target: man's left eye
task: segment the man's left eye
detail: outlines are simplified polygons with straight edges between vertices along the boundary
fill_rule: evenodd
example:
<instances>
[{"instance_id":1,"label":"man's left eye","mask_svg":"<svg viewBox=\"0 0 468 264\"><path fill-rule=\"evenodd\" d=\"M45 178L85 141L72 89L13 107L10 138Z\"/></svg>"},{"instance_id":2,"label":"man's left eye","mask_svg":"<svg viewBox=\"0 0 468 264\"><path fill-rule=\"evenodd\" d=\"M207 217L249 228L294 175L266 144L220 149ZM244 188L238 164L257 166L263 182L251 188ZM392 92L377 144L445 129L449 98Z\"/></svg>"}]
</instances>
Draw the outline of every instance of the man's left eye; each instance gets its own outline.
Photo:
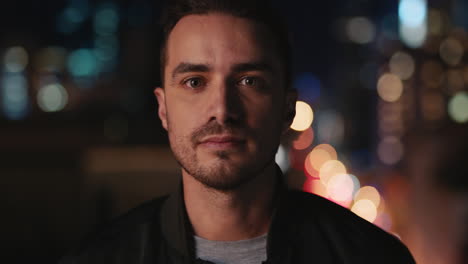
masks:
<instances>
[{"instance_id":1,"label":"man's left eye","mask_svg":"<svg viewBox=\"0 0 468 264\"><path fill-rule=\"evenodd\" d=\"M239 82L240 85L249 86L256 86L260 83L259 82L258 78L254 77L246 77L242 78Z\"/></svg>"}]
</instances>

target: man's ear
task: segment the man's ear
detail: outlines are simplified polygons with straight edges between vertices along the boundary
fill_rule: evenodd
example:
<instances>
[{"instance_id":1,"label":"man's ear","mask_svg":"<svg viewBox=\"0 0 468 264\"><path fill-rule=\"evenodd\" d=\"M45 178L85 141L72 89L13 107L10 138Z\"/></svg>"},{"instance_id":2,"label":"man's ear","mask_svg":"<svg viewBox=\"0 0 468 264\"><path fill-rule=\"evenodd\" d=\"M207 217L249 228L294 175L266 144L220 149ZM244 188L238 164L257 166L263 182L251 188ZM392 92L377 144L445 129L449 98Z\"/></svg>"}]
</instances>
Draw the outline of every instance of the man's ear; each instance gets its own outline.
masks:
<instances>
[{"instance_id":1,"label":"man's ear","mask_svg":"<svg viewBox=\"0 0 468 264\"><path fill-rule=\"evenodd\" d=\"M285 98L286 102L285 103L284 121L283 130L283 134L285 134L289 129L293 121L296 114L296 110L297 92L295 89L289 89L286 91Z\"/></svg>"},{"instance_id":2,"label":"man's ear","mask_svg":"<svg viewBox=\"0 0 468 264\"><path fill-rule=\"evenodd\" d=\"M165 93L164 89L160 87L156 87L154 91L154 93L158 102L158 115L162 123L162 125L167 131L167 115L165 97Z\"/></svg>"}]
</instances>

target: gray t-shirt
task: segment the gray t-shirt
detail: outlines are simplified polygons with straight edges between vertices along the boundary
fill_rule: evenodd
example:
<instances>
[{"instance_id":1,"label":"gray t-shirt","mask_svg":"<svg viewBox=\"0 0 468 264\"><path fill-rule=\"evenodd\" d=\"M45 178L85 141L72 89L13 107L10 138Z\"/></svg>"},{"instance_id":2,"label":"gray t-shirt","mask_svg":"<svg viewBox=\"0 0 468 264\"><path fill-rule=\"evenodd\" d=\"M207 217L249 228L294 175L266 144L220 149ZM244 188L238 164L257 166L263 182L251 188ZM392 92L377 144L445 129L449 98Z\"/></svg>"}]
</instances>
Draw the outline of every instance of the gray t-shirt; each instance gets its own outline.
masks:
<instances>
[{"instance_id":1,"label":"gray t-shirt","mask_svg":"<svg viewBox=\"0 0 468 264\"><path fill-rule=\"evenodd\" d=\"M197 236L194 236L195 242L196 257L217 264L260 264L267 259L266 251L267 239L267 234L251 239L236 241L217 241L207 240Z\"/></svg>"}]
</instances>

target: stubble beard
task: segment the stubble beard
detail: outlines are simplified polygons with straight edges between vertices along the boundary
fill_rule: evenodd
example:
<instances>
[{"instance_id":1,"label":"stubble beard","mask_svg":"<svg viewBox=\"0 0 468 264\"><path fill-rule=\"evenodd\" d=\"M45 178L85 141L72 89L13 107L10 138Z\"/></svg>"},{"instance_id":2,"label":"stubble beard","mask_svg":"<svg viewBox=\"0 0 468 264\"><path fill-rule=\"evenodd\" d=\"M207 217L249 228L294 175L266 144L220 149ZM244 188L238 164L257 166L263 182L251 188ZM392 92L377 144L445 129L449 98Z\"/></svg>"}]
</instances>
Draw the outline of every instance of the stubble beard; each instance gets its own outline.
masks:
<instances>
[{"instance_id":1,"label":"stubble beard","mask_svg":"<svg viewBox=\"0 0 468 264\"><path fill-rule=\"evenodd\" d=\"M191 176L206 187L220 191L229 191L234 190L251 180L256 173L250 169L248 165L242 167L232 164L230 153L226 151L217 151L212 154L214 156L212 161L208 164L204 165L200 162L194 149L187 148L183 142L176 141L176 142L170 144L175 157L180 166Z\"/></svg>"},{"instance_id":2,"label":"stubble beard","mask_svg":"<svg viewBox=\"0 0 468 264\"><path fill-rule=\"evenodd\" d=\"M197 148L196 139L208 134L213 134L221 132L221 130L226 130L217 125L207 126L189 136L182 137L175 137L171 130L170 124L168 131L171 148L176 160L179 164L188 174L208 188L225 192L231 191L239 188L250 181L256 176L260 174L274 159L274 153L272 159L265 162L265 164L259 164L255 157L242 164L236 164L232 159L233 152L229 151L217 151L211 154L214 157L207 163L200 162L197 155L196 148ZM235 155L239 155L237 152Z\"/></svg>"}]
</instances>

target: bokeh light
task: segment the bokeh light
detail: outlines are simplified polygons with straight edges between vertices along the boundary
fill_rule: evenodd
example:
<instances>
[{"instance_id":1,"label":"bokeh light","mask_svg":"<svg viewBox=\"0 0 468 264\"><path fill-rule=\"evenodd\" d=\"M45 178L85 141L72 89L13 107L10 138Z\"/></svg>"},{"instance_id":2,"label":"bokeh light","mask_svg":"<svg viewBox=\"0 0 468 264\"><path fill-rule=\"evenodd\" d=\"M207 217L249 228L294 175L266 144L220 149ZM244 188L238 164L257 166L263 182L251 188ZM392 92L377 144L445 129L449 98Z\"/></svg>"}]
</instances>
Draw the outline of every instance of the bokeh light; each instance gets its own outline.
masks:
<instances>
[{"instance_id":1,"label":"bokeh light","mask_svg":"<svg viewBox=\"0 0 468 264\"><path fill-rule=\"evenodd\" d=\"M17 47L12 47L8 49L5 53L3 62L4 64L5 71L12 73L15 73L23 71L27 65L29 60L28 58L28 54L24 48L19 46L15 46Z\"/></svg>"},{"instance_id":2,"label":"bokeh light","mask_svg":"<svg viewBox=\"0 0 468 264\"><path fill-rule=\"evenodd\" d=\"M343 163L337 160L330 160L328 161L327 161L320 167L319 174L320 179L324 185L328 185L329 180L336 175L341 174L345 174L347 173L346 168Z\"/></svg>"},{"instance_id":3,"label":"bokeh light","mask_svg":"<svg viewBox=\"0 0 468 264\"><path fill-rule=\"evenodd\" d=\"M400 0L398 13L400 22L399 27L399 31L401 40L408 46L412 48L416 48L422 46L425 41L427 33L427 0Z\"/></svg>"},{"instance_id":4,"label":"bokeh light","mask_svg":"<svg viewBox=\"0 0 468 264\"><path fill-rule=\"evenodd\" d=\"M372 202L377 209L379 206L381 201L381 197L378 191L375 187L371 186L363 186L363 187L359 189L356 193L354 197L354 201L364 200L368 200Z\"/></svg>"},{"instance_id":5,"label":"bokeh light","mask_svg":"<svg viewBox=\"0 0 468 264\"><path fill-rule=\"evenodd\" d=\"M353 42L360 44L366 44L372 41L375 37L376 32L374 24L368 18L362 17L356 17L349 20L346 26L346 32L349 39Z\"/></svg>"},{"instance_id":6,"label":"bokeh light","mask_svg":"<svg viewBox=\"0 0 468 264\"><path fill-rule=\"evenodd\" d=\"M468 92L463 91L454 95L450 100L448 106L448 112L450 116L455 122L462 123L468 122Z\"/></svg>"},{"instance_id":7,"label":"bokeh light","mask_svg":"<svg viewBox=\"0 0 468 264\"><path fill-rule=\"evenodd\" d=\"M396 75L402 80L406 80L410 78L413 74L415 69L415 63L413 58L408 54L404 52L399 51L394 54L390 59L389 63L389 67L391 72Z\"/></svg>"},{"instance_id":8,"label":"bokeh light","mask_svg":"<svg viewBox=\"0 0 468 264\"><path fill-rule=\"evenodd\" d=\"M101 60L106 61L114 59L117 55L118 49L118 41L116 36L112 35L108 36L97 36L94 42L95 46L95 54L97 58L97 59Z\"/></svg>"},{"instance_id":9,"label":"bokeh light","mask_svg":"<svg viewBox=\"0 0 468 264\"><path fill-rule=\"evenodd\" d=\"M39 89L37 96L37 101L39 108L45 112L55 112L63 110L68 102L68 93L62 85L58 83L50 83L52 84L45 85Z\"/></svg>"},{"instance_id":10,"label":"bokeh light","mask_svg":"<svg viewBox=\"0 0 468 264\"><path fill-rule=\"evenodd\" d=\"M403 92L403 84L401 80L397 75L389 73L386 73L381 76L378 81L377 86L377 91L381 99L388 102L394 102L398 100L401 96Z\"/></svg>"},{"instance_id":11,"label":"bokeh light","mask_svg":"<svg viewBox=\"0 0 468 264\"><path fill-rule=\"evenodd\" d=\"M446 63L451 66L455 66L460 63L464 53L463 45L457 39L453 38L447 38L441 43L439 53L440 51L440 56L444 61Z\"/></svg>"},{"instance_id":12,"label":"bokeh light","mask_svg":"<svg viewBox=\"0 0 468 264\"><path fill-rule=\"evenodd\" d=\"M296 104L296 114L292 123L291 126L292 129L298 131L303 131L309 128L311 125L313 121L314 115L311 107L306 103L302 101L297 101Z\"/></svg>"},{"instance_id":13,"label":"bokeh light","mask_svg":"<svg viewBox=\"0 0 468 264\"><path fill-rule=\"evenodd\" d=\"M320 144L315 147L315 150L323 150L327 152L331 160L332 159L337 159L337 153L335 149L332 145L328 144ZM319 167L318 169L320 169Z\"/></svg>"},{"instance_id":14,"label":"bokeh light","mask_svg":"<svg viewBox=\"0 0 468 264\"><path fill-rule=\"evenodd\" d=\"M116 33L118 28L119 20L119 16L117 8L114 4L110 3L105 3L97 10L95 14L93 23L95 32L100 35L108 35Z\"/></svg>"},{"instance_id":15,"label":"bokeh light","mask_svg":"<svg viewBox=\"0 0 468 264\"><path fill-rule=\"evenodd\" d=\"M313 149L307 156L305 160L305 166L306 173L310 176L314 178L318 178L320 169L323 165L325 163L330 160L337 160L337 155L336 151L331 145L327 144L320 144Z\"/></svg>"},{"instance_id":16,"label":"bokeh light","mask_svg":"<svg viewBox=\"0 0 468 264\"><path fill-rule=\"evenodd\" d=\"M351 209L352 212L364 219L370 222L372 222L376 219L377 215L377 210L374 204L374 203L369 200L365 199L361 200L359 200L355 202Z\"/></svg>"},{"instance_id":17,"label":"bokeh light","mask_svg":"<svg viewBox=\"0 0 468 264\"><path fill-rule=\"evenodd\" d=\"M82 8L73 6L67 6L63 11L57 18L57 30L62 33L69 34L74 32L78 30L80 26L84 21L85 20L87 15L86 8Z\"/></svg>"},{"instance_id":18,"label":"bokeh light","mask_svg":"<svg viewBox=\"0 0 468 264\"><path fill-rule=\"evenodd\" d=\"M328 197L332 200L346 207L350 204L353 198L354 182L350 175L346 174L336 174L330 178L328 182L326 187L327 189Z\"/></svg>"},{"instance_id":19,"label":"bokeh light","mask_svg":"<svg viewBox=\"0 0 468 264\"><path fill-rule=\"evenodd\" d=\"M318 173L320 169L321 166L326 162L332 158L328 152L322 149L313 149L307 156L305 160L305 169L308 175L314 178L318 178L319 177Z\"/></svg>"},{"instance_id":20,"label":"bokeh light","mask_svg":"<svg viewBox=\"0 0 468 264\"><path fill-rule=\"evenodd\" d=\"M353 182L353 194L352 192L353 198L354 196L361 187L361 184L359 180L356 176L352 174L348 174L351 178Z\"/></svg>"},{"instance_id":21,"label":"bokeh light","mask_svg":"<svg viewBox=\"0 0 468 264\"><path fill-rule=\"evenodd\" d=\"M406 26L412 27L416 27L420 25L425 23L426 18L427 14L427 2L424 0L400 0L398 12L400 22Z\"/></svg>"},{"instance_id":22,"label":"bokeh light","mask_svg":"<svg viewBox=\"0 0 468 264\"><path fill-rule=\"evenodd\" d=\"M91 50L87 49L79 49L74 51L69 55L68 62L68 68L72 75L76 77L87 77L96 75L98 71L98 67L95 55Z\"/></svg>"},{"instance_id":23,"label":"bokeh light","mask_svg":"<svg viewBox=\"0 0 468 264\"><path fill-rule=\"evenodd\" d=\"M382 214L378 214L378 216L374 222L375 224L387 232L391 230L392 226L392 220L389 214L387 213L380 213Z\"/></svg>"},{"instance_id":24,"label":"bokeh light","mask_svg":"<svg viewBox=\"0 0 468 264\"><path fill-rule=\"evenodd\" d=\"M383 163L387 165L393 165L400 161L402 159L404 152L404 147L400 140L396 137L392 136L387 136L384 138L379 142L377 152L379 160Z\"/></svg>"},{"instance_id":25,"label":"bokeh light","mask_svg":"<svg viewBox=\"0 0 468 264\"><path fill-rule=\"evenodd\" d=\"M320 180L308 178L304 183L303 188L304 191L307 192L315 194L321 196L325 198L328 198L326 187Z\"/></svg>"},{"instance_id":26,"label":"bokeh light","mask_svg":"<svg viewBox=\"0 0 468 264\"><path fill-rule=\"evenodd\" d=\"M28 86L27 81L24 74L18 73L4 73L1 79L0 95L2 110L7 119L14 120L19 120L25 118L28 112L29 108Z\"/></svg>"},{"instance_id":27,"label":"bokeh light","mask_svg":"<svg viewBox=\"0 0 468 264\"><path fill-rule=\"evenodd\" d=\"M310 126L309 128L303 131L296 140L293 141L293 148L299 150L305 149L309 147L312 143L314 138L314 132L312 128Z\"/></svg>"}]
</instances>

